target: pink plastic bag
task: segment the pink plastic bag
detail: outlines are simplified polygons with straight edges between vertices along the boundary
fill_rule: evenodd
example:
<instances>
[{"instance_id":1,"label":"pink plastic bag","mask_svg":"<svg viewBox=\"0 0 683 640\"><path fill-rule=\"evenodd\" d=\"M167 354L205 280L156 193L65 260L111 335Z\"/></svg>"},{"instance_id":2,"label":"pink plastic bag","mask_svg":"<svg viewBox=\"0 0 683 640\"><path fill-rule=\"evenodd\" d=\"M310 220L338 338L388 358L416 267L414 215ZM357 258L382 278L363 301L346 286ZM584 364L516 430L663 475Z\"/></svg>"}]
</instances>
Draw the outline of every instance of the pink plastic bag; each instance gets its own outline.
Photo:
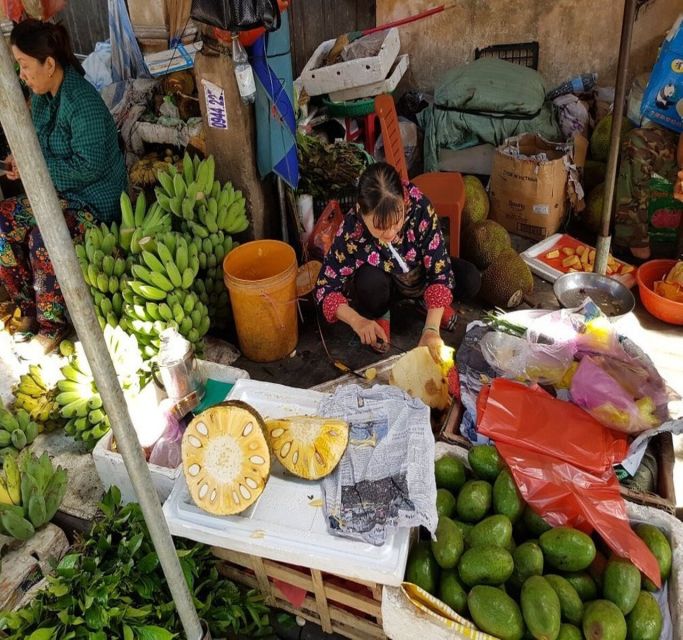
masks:
<instances>
[{"instance_id":1,"label":"pink plastic bag","mask_svg":"<svg viewBox=\"0 0 683 640\"><path fill-rule=\"evenodd\" d=\"M644 542L632 531L612 464L623 459L627 450L627 436L606 428L577 406L555 399L539 387L531 388L506 379L494 379L490 387L485 387L480 394L477 409L479 432L491 438L508 465L526 502L554 526L565 525L581 529L588 533L595 529L616 554L629 559L659 587L661 583L658 563Z\"/></svg>"},{"instance_id":2,"label":"pink plastic bag","mask_svg":"<svg viewBox=\"0 0 683 640\"><path fill-rule=\"evenodd\" d=\"M584 409L604 426L630 434L635 434L658 426L662 422L655 414L656 407L654 399L646 394L647 372L640 368L631 366L627 363L596 356L585 356L581 361L573 377L570 392L572 402Z\"/></svg>"},{"instance_id":3,"label":"pink plastic bag","mask_svg":"<svg viewBox=\"0 0 683 640\"><path fill-rule=\"evenodd\" d=\"M167 426L164 432L154 445L149 458L149 462L156 465L174 469L180 465L182 461L181 454L181 443L183 432L183 426L173 415L171 411L171 402L167 400L160 403L160 411L166 421Z\"/></svg>"}]
</instances>

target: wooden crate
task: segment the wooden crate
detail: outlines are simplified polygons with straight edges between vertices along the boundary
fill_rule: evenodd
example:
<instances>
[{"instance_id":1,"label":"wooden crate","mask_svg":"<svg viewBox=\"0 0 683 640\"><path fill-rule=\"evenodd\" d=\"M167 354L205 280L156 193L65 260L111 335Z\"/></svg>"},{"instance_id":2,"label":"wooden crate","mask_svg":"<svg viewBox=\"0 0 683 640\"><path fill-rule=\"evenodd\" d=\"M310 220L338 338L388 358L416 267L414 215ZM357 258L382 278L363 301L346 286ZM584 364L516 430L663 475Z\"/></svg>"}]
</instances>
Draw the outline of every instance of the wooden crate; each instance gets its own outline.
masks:
<instances>
[{"instance_id":1,"label":"wooden crate","mask_svg":"<svg viewBox=\"0 0 683 640\"><path fill-rule=\"evenodd\" d=\"M289 565L255 556L214 547L211 552L222 561L218 567L222 575L244 585L257 589L264 595L266 604L279 608L318 624L327 633L333 632L353 640L384 639L381 613L382 585L339 577L316 570ZM294 608L276 586L275 579L308 591L301 608Z\"/></svg>"}]
</instances>

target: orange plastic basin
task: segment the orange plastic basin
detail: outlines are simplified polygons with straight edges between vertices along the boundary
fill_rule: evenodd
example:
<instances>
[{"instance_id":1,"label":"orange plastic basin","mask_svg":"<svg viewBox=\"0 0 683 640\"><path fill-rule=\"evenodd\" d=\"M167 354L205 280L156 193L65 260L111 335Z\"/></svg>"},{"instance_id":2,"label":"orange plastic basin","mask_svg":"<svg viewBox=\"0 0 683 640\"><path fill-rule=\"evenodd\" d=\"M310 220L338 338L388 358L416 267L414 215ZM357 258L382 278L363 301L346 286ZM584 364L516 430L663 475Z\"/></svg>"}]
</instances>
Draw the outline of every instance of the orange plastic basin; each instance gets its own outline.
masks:
<instances>
[{"instance_id":1,"label":"orange plastic basin","mask_svg":"<svg viewBox=\"0 0 683 640\"><path fill-rule=\"evenodd\" d=\"M664 277L676 263L676 260L659 259L646 262L637 271L636 280L638 284L640 298L647 311L657 318L670 324L683 325L683 303L670 300L654 292L654 283Z\"/></svg>"}]
</instances>

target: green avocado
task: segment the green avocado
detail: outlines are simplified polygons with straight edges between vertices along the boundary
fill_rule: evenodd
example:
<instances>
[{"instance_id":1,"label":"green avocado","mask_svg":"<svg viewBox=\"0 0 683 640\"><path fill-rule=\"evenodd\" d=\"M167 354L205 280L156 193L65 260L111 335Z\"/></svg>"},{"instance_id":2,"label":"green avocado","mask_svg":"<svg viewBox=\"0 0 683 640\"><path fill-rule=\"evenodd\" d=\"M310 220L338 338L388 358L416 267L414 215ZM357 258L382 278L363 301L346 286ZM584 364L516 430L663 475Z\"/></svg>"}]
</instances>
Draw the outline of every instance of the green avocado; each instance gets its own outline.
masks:
<instances>
[{"instance_id":1,"label":"green avocado","mask_svg":"<svg viewBox=\"0 0 683 640\"><path fill-rule=\"evenodd\" d=\"M492 500L494 513L501 514L507 516L513 524L517 522L522 515L525 504L510 471L504 468L497 477L493 486Z\"/></svg>"},{"instance_id":2,"label":"green avocado","mask_svg":"<svg viewBox=\"0 0 683 640\"><path fill-rule=\"evenodd\" d=\"M514 566L512 557L508 551L496 546L479 546L467 550L463 553L458 564L458 569L461 580L466 586L485 585L499 585L507 581L511 576Z\"/></svg>"},{"instance_id":3,"label":"green avocado","mask_svg":"<svg viewBox=\"0 0 683 640\"><path fill-rule=\"evenodd\" d=\"M496 479L499 473L503 470L504 466L503 462L495 446L489 445L479 445L471 448L468 453L468 461L476 477L493 483Z\"/></svg>"},{"instance_id":4,"label":"green avocado","mask_svg":"<svg viewBox=\"0 0 683 640\"><path fill-rule=\"evenodd\" d=\"M457 498L456 511L458 519L468 522L474 523L479 521L487 515L491 508L492 496L492 487L490 483L482 480L469 480L461 489Z\"/></svg>"},{"instance_id":5,"label":"green avocado","mask_svg":"<svg viewBox=\"0 0 683 640\"><path fill-rule=\"evenodd\" d=\"M481 585L473 587L469 593L467 602L472 619L479 629L502 640L521 640L524 633L524 624L519 607L513 599L502 591L494 587Z\"/></svg>"},{"instance_id":6,"label":"green avocado","mask_svg":"<svg viewBox=\"0 0 683 640\"><path fill-rule=\"evenodd\" d=\"M526 529L531 536L538 537L552 528L549 524L528 505L526 505L522 517L522 521L526 528Z\"/></svg>"},{"instance_id":7,"label":"green avocado","mask_svg":"<svg viewBox=\"0 0 683 640\"><path fill-rule=\"evenodd\" d=\"M453 515L456 505L456 498L449 490L442 488L437 489L436 506L437 514L439 517L443 516L450 517Z\"/></svg>"},{"instance_id":8,"label":"green avocado","mask_svg":"<svg viewBox=\"0 0 683 640\"><path fill-rule=\"evenodd\" d=\"M527 627L537 640L555 640L559 634L561 622L561 605L557 594L548 581L543 576L532 576L525 581L522 587L520 600L523 617Z\"/></svg>"},{"instance_id":9,"label":"green avocado","mask_svg":"<svg viewBox=\"0 0 683 640\"><path fill-rule=\"evenodd\" d=\"M551 574L544 576L548 582L557 594L560 601L562 620L573 625L580 625L582 621L584 608L583 602L574 587L562 576Z\"/></svg>"},{"instance_id":10,"label":"green avocado","mask_svg":"<svg viewBox=\"0 0 683 640\"><path fill-rule=\"evenodd\" d=\"M584 635L587 640L626 640L627 632L627 626L623 614L615 604L607 600L596 600L586 604L582 625Z\"/></svg>"},{"instance_id":11,"label":"green avocado","mask_svg":"<svg viewBox=\"0 0 683 640\"><path fill-rule=\"evenodd\" d=\"M467 611L467 593L459 578L457 570L445 570L441 572L439 591L439 599L446 604L458 614L465 615Z\"/></svg>"},{"instance_id":12,"label":"green avocado","mask_svg":"<svg viewBox=\"0 0 683 640\"><path fill-rule=\"evenodd\" d=\"M543 551L545 559L548 565L562 571L581 571L589 567L596 555L596 549L592 539L587 535L579 530L568 527L556 527L542 534L539 539L539 543Z\"/></svg>"},{"instance_id":13,"label":"green avocado","mask_svg":"<svg viewBox=\"0 0 683 640\"><path fill-rule=\"evenodd\" d=\"M585 603L594 600L598 597L598 590L595 582L587 572L567 572L562 574L563 576L571 585L576 591L581 599Z\"/></svg>"},{"instance_id":14,"label":"green avocado","mask_svg":"<svg viewBox=\"0 0 683 640\"><path fill-rule=\"evenodd\" d=\"M437 488L443 488L455 493L459 490L466 481L467 477L467 471L463 462L457 458L450 456L445 456L435 462L435 477Z\"/></svg>"},{"instance_id":15,"label":"green avocado","mask_svg":"<svg viewBox=\"0 0 683 640\"><path fill-rule=\"evenodd\" d=\"M516 589L521 589L526 579L534 575L543 575L544 561L542 550L536 542L528 541L518 546L512 553L514 564L513 574L510 579L511 586Z\"/></svg>"},{"instance_id":16,"label":"green avocado","mask_svg":"<svg viewBox=\"0 0 683 640\"><path fill-rule=\"evenodd\" d=\"M641 575L639 570L628 560L624 558L612 557L607 563L603 577L603 597L617 605L624 615L628 614L634 607L641 591Z\"/></svg>"},{"instance_id":17,"label":"green avocado","mask_svg":"<svg viewBox=\"0 0 683 640\"><path fill-rule=\"evenodd\" d=\"M474 526L469 532L466 540L469 547L488 545L492 545L507 548L510 546L512 539L512 525L508 517L501 515L494 515L486 518Z\"/></svg>"},{"instance_id":18,"label":"green avocado","mask_svg":"<svg viewBox=\"0 0 683 640\"><path fill-rule=\"evenodd\" d=\"M646 591L641 591L634 607L626 618L627 626L627 634L628 640L659 640L663 624L662 614L656 599L652 594Z\"/></svg>"},{"instance_id":19,"label":"green avocado","mask_svg":"<svg viewBox=\"0 0 683 640\"><path fill-rule=\"evenodd\" d=\"M455 568L464 549L464 542L460 530L450 518L443 516L439 518L435 534L435 539L431 541L431 551L438 565L443 569L451 569Z\"/></svg>"},{"instance_id":20,"label":"green avocado","mask_svg":"<svg viewBox=\"0 0 683 640\"><path fill-rule=\"evenodd\" d=\"M436 596L439 576L439 567L431 551L429 542L425 541L420 541L414 545L408 557L405 577L405 581L415 584L431 594Z\"/></svg>"},{"instance_id":21,"label":"green avocado","mask_svg":"<svg viewBox=\"0 0 683 640\"><path fill-rule=\"evenodd\" d=\"M635 527L636 534L643 540L655 557L659 565L662 584L668 579L671 571L672 559L672 552L669 542L662 532L655 526L648 524L640 524ZM645 589L649 591L656 591L656 586L649 579L645 579L644 584Z\"/></svg>"}]
</instances>

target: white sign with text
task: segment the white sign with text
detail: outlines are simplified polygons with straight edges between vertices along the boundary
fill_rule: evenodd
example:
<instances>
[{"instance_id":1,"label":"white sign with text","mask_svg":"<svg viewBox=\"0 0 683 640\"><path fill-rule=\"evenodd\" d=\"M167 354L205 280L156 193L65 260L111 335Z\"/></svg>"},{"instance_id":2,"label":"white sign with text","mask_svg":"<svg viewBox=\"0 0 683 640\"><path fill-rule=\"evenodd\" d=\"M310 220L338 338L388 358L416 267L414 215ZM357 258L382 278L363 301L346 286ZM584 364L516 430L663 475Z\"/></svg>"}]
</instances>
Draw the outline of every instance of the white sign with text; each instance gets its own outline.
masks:
<instances>
[{"instance_id":1,"label":"white sign with text","mask_svg":"<svg viewBox=\"0 0 683 640\"><path fill-rule=\"evenodd\" d=\"M220 87L207 80L201 80L204 87L206 107L207 109L208 125L212 128L228 130L228 120L225 102L225 95L224 90Z\"/></svg>"}]
</instances>

